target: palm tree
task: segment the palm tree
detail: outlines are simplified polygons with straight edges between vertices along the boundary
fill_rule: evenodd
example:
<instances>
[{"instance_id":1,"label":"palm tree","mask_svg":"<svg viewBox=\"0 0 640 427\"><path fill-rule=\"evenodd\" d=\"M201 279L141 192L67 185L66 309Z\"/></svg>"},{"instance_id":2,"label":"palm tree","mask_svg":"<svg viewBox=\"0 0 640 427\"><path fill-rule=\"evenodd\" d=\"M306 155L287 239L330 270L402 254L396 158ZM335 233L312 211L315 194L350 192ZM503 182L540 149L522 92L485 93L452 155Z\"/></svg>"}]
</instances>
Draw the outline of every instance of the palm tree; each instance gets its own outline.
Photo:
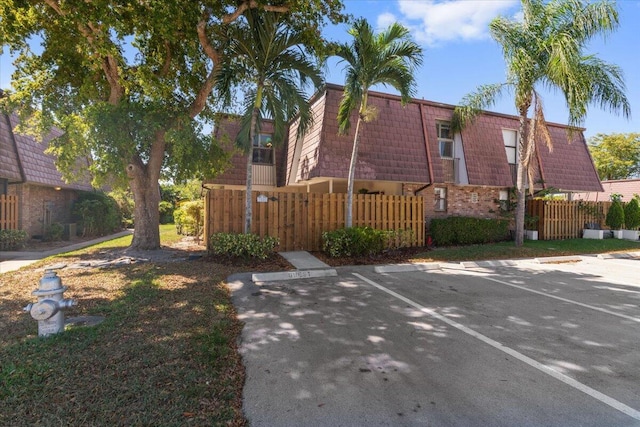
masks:
<instances>
[{"instance_id":1,"label":"palm tree","mask_svg":"<svg viewBox=\"0 0 640 427\"><path fill-rule=\"evenodd\" d=\"M583 53L588 42L597 35L605 35L614 31L618 25L618 12L613 4L605 0L594 2L582 0L522 0L523 20L510 20L500 16L490 23L490 34L501 45L507 68L507 83L480 86L477 91L466 96L454 113L454 129L459 130L475 118L481 109L491 107L504 90L512 90L515 94L515 106L520 116L516 189L517 195L515 244L519 247L523 244L525 199L525 174L529 175L530 191L533 191L534 160L536 155L536 140L542 137L551 150L551 139L546 125L538 87L553 88L563 93L569 110L569 138L573 129L583 123L589 104L594 103L629 117L630 111L621 70L616 66L605 62L592 55L587 55ZM532 106L533 112L531 120L527 117Z\"/></svg>"},{"instance_id":2,"label":"palm tree","mask_svg":"<svg viewBox=\"0 0 640 427\"><path fill-rule=\"evenodd\" d=\"M247 154L247 163L245 217L244 232L251 233L252 211L252 185L253 143L259 135L262 118L272 119L274 128L273 142L278 143L284 139L286 126L290 119L297 116L299 121L297 132L299 136L303 135L312 123L311 111L305 92L307 85L311 83L317 88L322 85L323 81L318 65L308 58L314 58L304 50L305 39L302 34L288 25L279 14L252 10L245 13L246 23L229 29L228 46L225 52L228 59L223 66L218 79L218 90L230 100L232 86L240 84L245 88L244 97L244 112L241 118L241 129L235 141L237 146Z\"/></svg>"},{"instance_id":3,"label":"palm tree","mask_svg":"<svg viewBox=\"0 0 640 427\"><path fill-rule=\"evenodd\" d=\"M391 86L400 92L402 105L406 105L415 91L414 71L422 62L422 48L412 41L408 30L396 22L379 34L374 34L373 29L364 18L355 21L349 33L353 38L352 43L338 45L336 55L341 58L341 62L346 62L346 75L344 91L337 118L340 132L346 134L350 127L350 116L354 109L358 108L358 119L355 132L348 178L346 217L346 227L352 227L353 191L359 141L362 126L367 122L374 120L376 115L375 109L367 105L369 88L378 84Z\"/></svg>"}]
</instances>

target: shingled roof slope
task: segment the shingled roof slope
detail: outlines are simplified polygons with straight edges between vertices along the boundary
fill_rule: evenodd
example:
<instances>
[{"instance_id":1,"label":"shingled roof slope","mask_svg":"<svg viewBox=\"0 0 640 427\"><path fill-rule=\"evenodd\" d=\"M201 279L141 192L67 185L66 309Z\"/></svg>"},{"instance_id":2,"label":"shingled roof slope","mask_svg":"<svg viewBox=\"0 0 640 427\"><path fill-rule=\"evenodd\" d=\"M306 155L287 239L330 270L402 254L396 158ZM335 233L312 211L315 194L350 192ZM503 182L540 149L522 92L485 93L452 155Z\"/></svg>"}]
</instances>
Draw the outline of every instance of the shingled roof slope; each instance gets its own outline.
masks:
<instances>
[{"instance_id":1,"label":"shingled roof slope","mask_svg":"<svg viewBox=\"0 0 640 427\"><path fill-rule=\"evenodd\" d=\"M43 142L39 142L34 138L24 134L16 133L15 130L19 122L18 117L14 114L10 114L9 118L13 135L17 149L18 158L22 167L25 183L64 188L69 189L90 191L92 188L90 184L81 182L67 183L62 179L62 174L56 169L55 162L55 156L45 153L49 141L54 138L61 135L61 131L56 129L43 138Z\"/></svg>"},{"instance_id":2,"label":"shingled roof slope","mask_svg":"<svg viewBox=\"0 0 640 427\"><path fill-rule=\"evenodd\" d=\"M420 183L429 183L428 165L420 109L416 103L410 103L403 107L398 97L372 92L369 97L369 105L377 109L377 119L363 126L360 139L355 178L362 180L375 180ZM342 87L327 84L322 135L318 146L317 163L308 170L307 178L322 177L347 178L355 128L357 121L357 111L351 117L351 129L348 135L340 135L338 131L337 114L342 95Z\"/></svg>"},{"instance_id":3,"label":"shingled roof slope","mask_svg":"<svg viewBox=\"0 0 640 427\"><path fill-rule=\"evenodd\" d=\"M555 188L565 191L593 191L598 192L603 190L602 186L588 149L583 133L579 131L574 131L569 141L568 136L568 128L560 125L549 124L549 129L553 142L553 151L550 151L546 144L541 141L537 141L540 161L542 178L546 188Z\"/></svg>"},{"instance_id":4,"label":"shingled roof slope","mask_svg":"<svg viewBox=\"0 0 640 427\"><path fill-rule=\"evenodd\" d=\"M623 202L629 202L636 194L640 195L640 179L626 179L624 180L607 180L601 182L604 191L598 191L579 193L574 194L574 200L597 201L611 201L611 194L621 194Z\"/></svg>"},{"instance_id":5,"label":"shingled roof slope","mask_svg":"<svg viewBox=\"0 0 640 427\"><path fill-rule=\"evenodd\" d=\"M20 182L23 180L18 155L13 137L11 123L7 114L0 114L0 178L7 179L11 182Z\"/></svg>"}]
</instances>

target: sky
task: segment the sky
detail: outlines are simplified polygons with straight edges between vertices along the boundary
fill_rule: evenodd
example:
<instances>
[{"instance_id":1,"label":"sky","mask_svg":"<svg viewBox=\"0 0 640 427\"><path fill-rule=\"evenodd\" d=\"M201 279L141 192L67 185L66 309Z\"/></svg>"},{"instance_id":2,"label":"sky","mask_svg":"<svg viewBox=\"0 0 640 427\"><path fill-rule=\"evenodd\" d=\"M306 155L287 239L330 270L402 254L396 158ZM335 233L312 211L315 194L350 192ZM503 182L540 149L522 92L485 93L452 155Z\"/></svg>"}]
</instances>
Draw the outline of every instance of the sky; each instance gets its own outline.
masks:
<instances>
[{"instance_id":1,"label":"sky","mask_svg":"<svg viewBox=\"0 0 640 427\"><path fill-rule=\"evenodd\" d=\"M488 30L489 22L496 16L516 18L521 14L518 0L345 0L346 12L356 17L365 17L377 31L382 30L395 20L409 28L415 41L424 48L424 61L416 76L418 89L416 97L457 106L465 95L476 90L478 86L506 81L505 63L499 45L491 39ZM590 107L584 124L586 138L599 134L640 132L640 0L619 0L620 24L619 29L604 40L600 38L593 41L586 52L618 66L623 70L629 100L631 105L631 116L630 120L595 106ZM547 121L564 124L568 123L568 111L562 94L541 90ZM328 82L339 84L344 82L343 71L344 65L335 61L330 64L324 76ZM507 92L491 110L507 114L517 114L512 95ZM347 25L324 28L326 37L340 41L348 41ZM384 92L395 93L392 89L375 88Z\"/></svg>"},{"instance_id":2,"label":"sky","mask_svg":"<svg viewBox=\"0 0 640 427\"><path fill-rule=\"evenodd\" d=\"M409 28L413 37L424 49L424 63L417 72L417 98L454 105L459 104L465 95L476 90L479 85L504 82L506 78L505 65L500 48L488 35L488 25L493 18L500 15L516 19L520 13L519 0L344 0L345 11L353 16L366 18L376 30L382 30L392 22L399 22ZM620 15L620 28L605 39L599 38L593 41L586 52L618 66L623 70L632 117L628 119L595 106L590 107L584 124L586 138L599 134L640 132L640 18L640 0L618 0ZM564 124L568 122L568 111L562 95L541 90L547 121ZM331 59L325 71L326 82L340 84L344 82L343 64ZM10 56L5 52L0 58L0 88L9 88L12 69ZM349 41L348 24L335 26L329 25L323 31L327 38L337 41ZM508 114L516 114L512 94L506 93L491 110ZM383 92L395 93L392 88L376 87Z\"/></svg>"}]
</instances>

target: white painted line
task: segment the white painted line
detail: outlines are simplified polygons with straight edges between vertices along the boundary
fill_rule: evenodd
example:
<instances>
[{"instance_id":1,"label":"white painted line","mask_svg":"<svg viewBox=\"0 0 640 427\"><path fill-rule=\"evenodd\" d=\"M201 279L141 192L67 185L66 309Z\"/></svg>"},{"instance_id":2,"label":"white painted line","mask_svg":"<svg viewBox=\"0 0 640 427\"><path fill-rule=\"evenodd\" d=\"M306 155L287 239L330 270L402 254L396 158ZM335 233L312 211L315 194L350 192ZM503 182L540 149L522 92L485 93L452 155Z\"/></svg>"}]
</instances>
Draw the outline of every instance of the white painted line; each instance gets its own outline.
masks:
<instances>
[{"instance_id":1,"label":"white painted line","mask_svg":"<svg viewBox=\"0 0 640 427\"><path fill-rule=\"evenodd\" d=\"M565 375L541 363L473 330L438 313L435 310L427 308L357 273L352 274L374 287L402 301L427 314L493 347L564 383L637 420L640 420L640 411L639 411Z\"/></svg>"},{"instance_id":2,"label":"white painted line","mask_svg":"<svg viewBox=\"0 0 640 427\"><path fill-rule=\"evenodd\" d=\"M510 283L497 279L479 274L475 274L472 272L466 272L468 274L508 286L543 296L576 305L593 310L608 314L635 322L640 323L640 318L630 316L587 304L561 297L535 290L522 286Z\"/></svg>"},{"instance_id":3,"label":"white painted line","mask_svg":"<svg viewBox=\"0 0 640 427\"><path fill-rule=\"evenodd\" d=\"M299 270L284 272L262 273L258 273L252 274L252 281L254 282L282 281L280 280L291 280L307 278L315 278L322 277L337 276L337 273L335 269L325 269L323 270Z\"/></svg>"},{"instance_id":4,"label":"white painted line","mask_svg":"<svg viewBox=\"0 0 640 427\"><path fill-rule=\"evenodd\" d=\"M398 272L419 271L425 271L439 269L441 268L439 264L435 263L409 263L405 264L397 264L377 266L373 268L376 273L394 273Z\"/></svg>"}]
</instances>

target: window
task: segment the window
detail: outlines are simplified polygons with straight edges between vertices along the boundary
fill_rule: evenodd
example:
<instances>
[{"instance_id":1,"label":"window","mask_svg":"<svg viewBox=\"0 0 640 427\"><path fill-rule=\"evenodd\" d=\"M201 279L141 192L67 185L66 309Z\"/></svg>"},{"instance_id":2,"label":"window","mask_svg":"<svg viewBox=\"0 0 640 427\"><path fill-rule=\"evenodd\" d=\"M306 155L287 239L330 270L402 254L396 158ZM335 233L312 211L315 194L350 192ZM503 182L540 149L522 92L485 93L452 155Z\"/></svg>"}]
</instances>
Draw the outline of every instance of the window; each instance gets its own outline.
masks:
<instances>
[{"instance_id":1,"label":"window","mask_svg":"<svg viewBox=\"0 0 640 427\"><path fill-rule=\"evenodd\" d=\"M451 128L449 123L441 122L436 123L440 157L443 158L454 158L454 149L453 136L451 132Z\"/></svg>"},{"instance_id":2,"label":"window","mask_svg":"<svg viewBox=\"0 0 640 427\"><path fill-rule=\"evenodd\" d=\"M253 158L252 160L254 164L266 164L271 165L274 163L273 158L272 135L260 133L253 141Z\"/></svg>"},{"instance_id":3,"label":"window","mask_svg":"<svg viewBox=\"0 0 640 427\"><path fill-rule=\"evenodd\" d=\"M499 195L499 199L500 209L504 211L508 211L509 209L509 192L505 190L500 190Z\"/></svg>"},{"instance_id":4,"label":"window","mask_svg":"<svg viewBox=\"0 0 640 427\"><path fill-rule=\"evenodd\" d=\"M517 131L513 130L503 129L502 131L504 144L508 162L510 164L517 164L517 153L516 149L517 145Z\"/></svg>"},{"instance_id":5,"label":"window","mask_svg":"<svg viewBox=\"0 0 640 427\"><path fill-rule=\"evenodd\" d=\"M446 190L446 188L434 188L434 210L437 211L446 211L447 207Z\"/></svg>"}]
</instances>

